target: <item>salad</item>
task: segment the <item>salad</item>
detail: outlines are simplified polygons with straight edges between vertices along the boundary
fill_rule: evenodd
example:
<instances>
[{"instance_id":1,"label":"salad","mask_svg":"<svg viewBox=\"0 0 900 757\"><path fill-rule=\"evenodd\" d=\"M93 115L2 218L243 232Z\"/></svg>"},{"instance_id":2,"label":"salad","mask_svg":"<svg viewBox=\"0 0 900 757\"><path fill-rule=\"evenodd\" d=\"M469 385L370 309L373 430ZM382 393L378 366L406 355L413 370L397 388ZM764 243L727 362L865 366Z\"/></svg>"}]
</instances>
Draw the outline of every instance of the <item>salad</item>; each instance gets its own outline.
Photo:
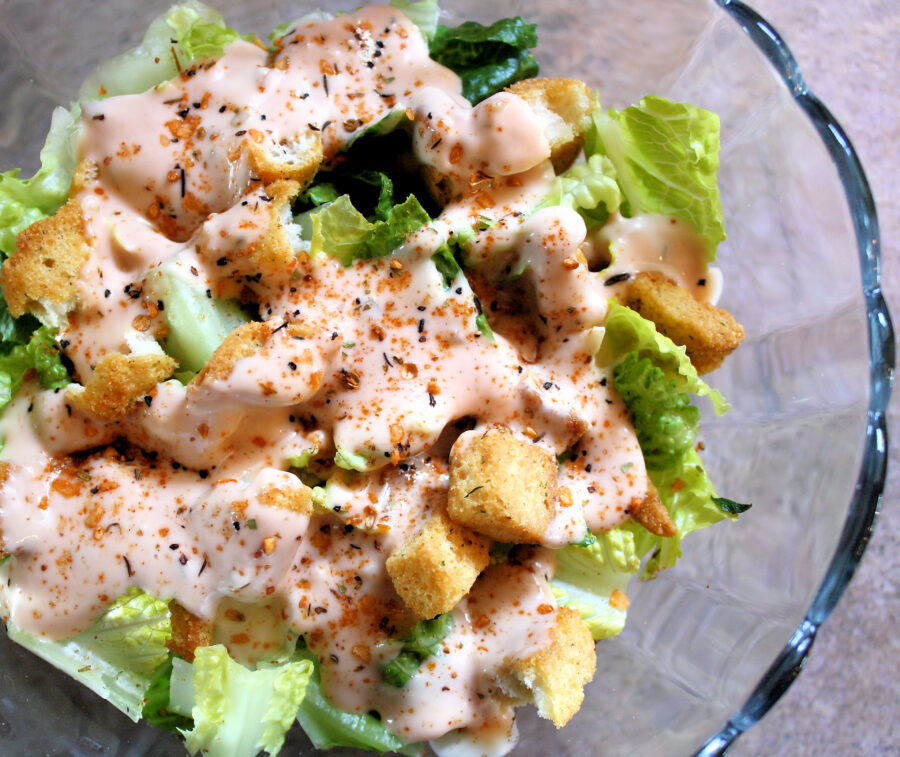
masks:
<instances>
[{"instance_id":1,"label":"salad","mask_svg":"<svg viewBox=\"0 0 900 757\"><path fill-rule=\"evenodd\" d=\"M238 757L278 753L295 722L318 749L341 746L418 755L427 741L438 755L504 755L516 745L515 708L529 704L560 728L578 712L605 640L625 628L629 583L675 565L685 536L749 508L717 494L702 465L694 394L724 413L726 400L703 380L744 339L741 325L714 304L722 287L714 256L725 234L717 189L719 119L701 108L651 96L622 111L607 110L584 81L538 77L536 27L521 18L443 26L437 2L399 0L334 16L320 12L277 27L266 42L229 28L215 10L190 0L155 19L139 47L101 65L86 81L73 107L56 109L36 175L0 174L0 557L0 607L9 637L72 676L132 718L180 734L189 752Z\"/></svg>"}]
</instances>

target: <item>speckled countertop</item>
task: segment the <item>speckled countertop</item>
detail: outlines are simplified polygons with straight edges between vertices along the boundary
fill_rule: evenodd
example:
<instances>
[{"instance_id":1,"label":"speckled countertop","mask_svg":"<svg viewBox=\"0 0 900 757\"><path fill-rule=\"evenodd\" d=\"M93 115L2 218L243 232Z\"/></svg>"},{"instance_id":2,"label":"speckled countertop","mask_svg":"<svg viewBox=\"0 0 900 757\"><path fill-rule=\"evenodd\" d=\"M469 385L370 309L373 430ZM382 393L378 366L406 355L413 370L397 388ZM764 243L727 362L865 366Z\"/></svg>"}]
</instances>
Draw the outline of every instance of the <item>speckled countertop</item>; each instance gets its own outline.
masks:
<instances>
[{"instance_id":1,"label":"speckled countertop","mask_svg":"<svg viewBox=\"0 0 900 757\"><path fill-rule=\"evenodd\" d=\"M853 755L900 755L900 579L900 401L896 387L889 415L891 465L876 530L854 579L832 615L819 634L803 673L763 721L740 739L728 754L740 757L755 755L816 755L822 757ZM895 0L864 0L852 3L823 0L748 0L782 34L793 51L811 91L819 96L842 124L859 153L876 200L881 228L884 290L897 326L900 309L900 154L898 107L900 100L900 3Z\"/></svg>"}]
</instances>

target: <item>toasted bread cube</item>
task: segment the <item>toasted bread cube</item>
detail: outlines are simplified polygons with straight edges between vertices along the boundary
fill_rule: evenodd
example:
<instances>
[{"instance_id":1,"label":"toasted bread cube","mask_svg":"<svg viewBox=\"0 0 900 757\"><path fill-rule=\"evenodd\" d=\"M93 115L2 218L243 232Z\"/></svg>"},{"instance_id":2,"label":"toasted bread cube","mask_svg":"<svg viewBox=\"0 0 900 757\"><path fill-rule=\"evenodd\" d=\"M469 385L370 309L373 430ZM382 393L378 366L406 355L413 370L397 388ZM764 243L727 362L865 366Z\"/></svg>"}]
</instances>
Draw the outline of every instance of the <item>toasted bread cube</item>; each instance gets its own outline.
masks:
<instances>
[{"instance_id":1,"label":"toasted bread cube","mask_svg":"<svg viewBox=\"0 0 900 757\"><path fill-rule=\"evenodd\" d=\"M540 541L552 517L557 485L557 464L550 452L534 443L518 438L508 428L496 427L486 431L476 430L462 434L452 448L450 458L450 482L448 496L448 514L453 520L497 541L516 543L535 543Z\"/></svg>"},{"instance_id":2,"label":"toasted bread cube","mask_svg":"<svg viewBox=\"0 0 900 757\"><path fill-rule=\"evenodd\" d=\"M196 648L209 645L213 644L213 624L194 615L173 599L169 604L169 609L171 617L172 634L166 645L170 651L189 662L193 661Z\"/></svg>"},{"instance_id":3,"label":"toasted bread cube","mask_svg":"<svg viewBox=\"0 0 900 757\"><path fill-rule=\"evenodd\" d=\"M629 505L628 511L634 520L656 536L670 537L676 535L677 527L667 509L660 499L654 485L648 481L648 492L643 500L635 498Z\"/></svg>"},{"instance_id":4,"label":"toasted bread cube","mask_svg":"<svg viewBox=\"0 0 900 757\"><path fill-rule=\"evenodd\" d=\"M37 316L45 323L58 326L63 315L75 307L77 296L77 281L82 267L90 255L91 247L80 205L75 199L67 201L53 216L38 221L19 233L16 251L4 263L0 272L0 283L11 314L17 318L29 312Z\"/></svg>"},{"instance_id":5,"label":"toasted bread cube","mask_svg":"<svg viewBox=\"0 0 900 757\"><path fill-rule=\"evenodd\" d=\"M291 140L284 139L279 142L265 139L260 142L250 139L245 140L244 145L247 150L250 166L254 176L266 184L283 180L292 180L303 186L311 182L323 160L323 148L321 135L308 128L304 133Z\"/></svg>"},{"instance_id":6,"label":"toasted bread cube","mask_svg":"<svg viewBox=\"0 0 900 757\"><path fill-rule=\"evenodd\" d=\"M584 686L592 679L596 669L596 653L592 637L577 611L570 608L561 608L557 610L556 622L550 633L551 643L525 660L509 659L499 681L500 686L510 695L535 704L541 717L551 720L557 728L562 728L580 709L584 696Z\"/></svg>"},{"instance_id":7,"label":"toasted bread cube","mask_svg":"<svg viewBox=\"0 0 900 757\"><path fill-rule=\"evenodd\" d=\"M199 387L210 380L224 380L230 375L237 362L258 352L272 335L272 328L267 322L249 322L234 329L222 342L199 373L192 379L191 384ZM287 334L292 337L310 337L310 331L299 323L292 323L287 326Z\"/></svg>"},{"instance_id":8,"label":"toasted bread cube","mask_svg":"<svg viewBox=\"0 0 900 757\"><path fill-rule=\"evenodd\" d=\"M688 290L658 272L643 272L634 277L625 291L624 304L655 323L659 331L677 344L684 346L698 373L703 374L718 368L726 357L743 341L745 334L743 327L726 310L696 300Z\"/></svg>"},{"instance_id":9,"label":"toasted bread cube","mask_svg":"<svg viewBox=\"0 0 900 757\"><path fill-rule=\"evenodd\" d=\"M405 603L419 618L428 619L449 611L468 593L478 576L489 563L489 540L452 521L442 512L431 516L419 533L405 541L391 553L386 562L386 567L397 593Z\"/></svg>"},{"instance_id":10,"label":"toasted bread cube","mask_svg":"<svg viewBox=\"0 0 900 757\"><path fill-rule=\"evenodd\" d=\"M108 354L99 361L92 375L84 387L73 387L68 390L67 397L75 407L86 413L109 420L120 419L132 412L142 399L151 393L158 383L170 377L177 366L177 361L161 352L135 355Z\"/></svg>"},{"instance_id":11,"label":"toasted bread cube","mask_svg":"<svg viewBox=\"0 0 900 757\"><path fill-rule=\"evenodd\" d=\"M262 491L258 497L261 504L302 514L309 515L313 513L312 496L312 490L298 481L298 485L292 488L270 487Z\"/></svg>"},{"instance_id":12,"label":"toasted bread cube","mask_svg":"<svg viewBox=\"0 0 900 757\"><path fill-rule=\"evenodd\" d=\"M585 133L590 123L590 114L594 106L594 100L590 88L581 80L561 78L535 78L516 82L506 90L524 98L543 124L544 131L551 148L551 159L555 172L560 173L570 167L582 149Z\"/></svg>"}]
</instances>

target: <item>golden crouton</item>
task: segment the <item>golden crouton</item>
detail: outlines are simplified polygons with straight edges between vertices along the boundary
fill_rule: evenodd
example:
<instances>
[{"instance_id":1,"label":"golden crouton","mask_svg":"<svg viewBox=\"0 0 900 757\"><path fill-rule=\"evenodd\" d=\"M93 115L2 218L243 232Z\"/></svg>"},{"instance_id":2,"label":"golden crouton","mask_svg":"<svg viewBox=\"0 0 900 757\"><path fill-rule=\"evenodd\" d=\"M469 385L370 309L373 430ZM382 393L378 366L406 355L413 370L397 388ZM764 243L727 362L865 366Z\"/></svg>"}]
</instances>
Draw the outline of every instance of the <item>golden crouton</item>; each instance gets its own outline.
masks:
<instances>
[{"instance_id":1,"label":"golden crouton","mask_svg":"<svg viewBox=\"0 0 900 757\"><path fill-rule=\"evenodd\" d=\"M312 489L298 482L298 487L292 488L269 487L259 494L259 502L264 505L308 515L313 512L312 499Z\"/></svg>"},{"instance_id":2,"label":"golden crouton","mask_svg":"<svg viewBox=\"0 0 900 757\"><path fill-rule=\"evenodd\" d=\"M561 728L578 712L584 697L583 687L593 678L596 667L596 656L594 642L588 629L583 622L578 612L570 608L561 608L556 611L556 622L551 631L551 643L525 660L508 660L506 667L499 680L501 687L509 694L525 701L531 701L536 705L539 715L552 721L557 728Z\"/></svg>"},{"instance_id":3,"label":"golden crouton","mask_svg":"<svg viewBox=\"0 0 900 757\"><path fill-rule=\"evenodd\" d=\"M224 380L229 376L237 362L258 352L272 335L272 327L266 322L249 322L234 329L221 343L202 370L192 379L191 384L199 386L210 380ZM307 328L298 323L291 323L286 327L288 336L295 337L308 337L310 334Z\"/></svg>"},{"instance_id":4,"label":"golden crouton","mask_svg":"<svg viewBox=\"0 0 900 757\"><path fill-rule=\"evenodd\" d=\"M291 211L291 203L301 190L301 186L298 182L285 180L268 185L265 190L267 196L271 198L270 225L260 241L249 248L248 269L243 272L251 275L260 272L266 277L289 271L292 267L296 258L293 241L286 225L293 222Z\"/></svg>"},{"instance_id":5,"label":"golden crouton","mask_svg":"<svg viewBox=\"0 0 900 757\"><path fill-rule=\"evenodd\" d=\"M696 300L689 291L658 272L646 272L636 275L625 290L623 303L656 324L658 331L684 347L698 373L703 374L718 368L726 357L743 341L745 334L743 327L726 310Z\"/></svg>"},{"instance_id":6,"label":"golden crouton","mask_svg":"<svg viewBox=\"0 0 900 757\"><path fill-rule=\"evenodd\" d=\"M176 601L172 599L169 603L169 609L171 617L172 635L166 643L167 648L176 655L190 662L194 659L195 651L198 647L209 646L213 643L213 623L203 620L189 612Z\"/></svg>"},{"instance_id":7,"label":"golden crouton","mask_svg":"<svg viewBox=\"0 0 900 757\"><path fill-rule=\"evenodd\" d=\"M253 176L267 185L280 180L293 180L304 186L312 180L323 160L323 146L320 134L307 128L306 132L292 140L283 139L279 142L264 139L258 142L254 139L248 139L244 142Z\"/></svg>"},{"instance_id":8,"label":"golden crouton","mask_svg":"<svg viewBox=\"0 0 900 757\"><path fill-rule=\"evenodd\" d=\"M67 397L76 408L86 413L109 420L119 419L129 414L143 398L151 393L158 383L170 377L178 365L176 361L160 352L155 354L125 355L118 353L108 354L99 361L92 375L84 387L69 388Z\"/></svg>"},{"instance_id":9,"label":"golden crouton","mask_svg":"<svg viewBox=\"0 0 900 757\"><path fill-rule=\"evenodd\" d=\"M56 214L33 224L19 234L16 251L5 261L0 272L0 283L11 314L17 318L29 311L52 325L58 322L58 311L65 312L74 307L77 291L76 283L82 267L90 255L91 245L87 236L85 222L80 206L76 200L69 200Z\"/></svg>"},{"instance_id":10,"label":"golden crouton","mask_svg":"<svg viewBox=\"0 0 900 757\"><path fill-rule=\"evenodd\" d=\"M396 591L410 609L420 618L427 619L452 610L463 596L467 594L480 573L489 563L489 540L484 538L453 522L442 513L431 515L422 531L405 541L393 551L386 561L386 567Z\"/></svg>"},{"instance_id":11,"label":"golden crouton","mask_svg":"<svg viewBox=\"0 0 900 757\"><path fill-rule=\"evenodd\" d=\"M581 151L585 132L590 123L590 114L594 107L594 99L589 87L581 80L560 78L538 78L518 81L506 90L523 98L542 122L546 136L551 148L551 159L555 172L560 173L569 168Z\"/></svg>"},{"instance_id":12,"label":"golden crouton","mask_svg":"<svg viewBox=\"0 0 900 757\"><path fill-rule=\"evenodd\" d=\"M667 509L661 501L653 484L648 481L648 492L643 501L635 497L629 505L628 509L631 516L635 521L652 533L659 536L668 537L674 536L677 532L677 527Z\"/></svg>"},{"instance_id":13,"label":"golden crouton","mask_svg":"<svg viewBox=\"0 0 900 757\"><path fill-rule=\"evenodd\" d=\"M536 543L542 538L553 514L557 475L556 461L548 451L529 441L517 438L506 428L499 427L481 431L477 430L463 434L454 445L450 457L450 480L448 496L448 514L455 521L498 541L516 543Z\"/></svg>"}]
</instances>

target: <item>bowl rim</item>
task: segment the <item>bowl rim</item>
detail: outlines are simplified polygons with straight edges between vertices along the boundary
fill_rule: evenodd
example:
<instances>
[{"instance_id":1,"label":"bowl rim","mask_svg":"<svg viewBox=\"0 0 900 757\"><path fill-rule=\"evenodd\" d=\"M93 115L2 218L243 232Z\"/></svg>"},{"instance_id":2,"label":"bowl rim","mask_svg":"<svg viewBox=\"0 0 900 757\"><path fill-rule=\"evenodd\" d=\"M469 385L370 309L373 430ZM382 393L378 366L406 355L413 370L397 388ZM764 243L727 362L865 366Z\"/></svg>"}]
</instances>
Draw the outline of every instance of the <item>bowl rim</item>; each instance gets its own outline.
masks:
<instances>
[{"instance_id":1,"label":"bowl rim","mask_svg":"<svg viewBox=\"0 0 900 757\"><path fill-rule=\"evenodd\" d=\"M809 90L793 54L783 38L766 19L740 0L714 0L749 37L775 70L797 104L811 121L828 152L840 178L851 214L862 278L862 291L866 308L869 358L869 399L862 462L839 541L824 577L802 621L739 710L696 753L697 757L720 755L744 732L760 720L784 694L801 670L819 629L831 613L855 572L871 536L884 487L888 462L887 407L890 398L895 361L894 334L890 314L882 292L880 271L881 245L874 199L857 153L843 129L822 101Z\"/></svg>"}]
</instances>

